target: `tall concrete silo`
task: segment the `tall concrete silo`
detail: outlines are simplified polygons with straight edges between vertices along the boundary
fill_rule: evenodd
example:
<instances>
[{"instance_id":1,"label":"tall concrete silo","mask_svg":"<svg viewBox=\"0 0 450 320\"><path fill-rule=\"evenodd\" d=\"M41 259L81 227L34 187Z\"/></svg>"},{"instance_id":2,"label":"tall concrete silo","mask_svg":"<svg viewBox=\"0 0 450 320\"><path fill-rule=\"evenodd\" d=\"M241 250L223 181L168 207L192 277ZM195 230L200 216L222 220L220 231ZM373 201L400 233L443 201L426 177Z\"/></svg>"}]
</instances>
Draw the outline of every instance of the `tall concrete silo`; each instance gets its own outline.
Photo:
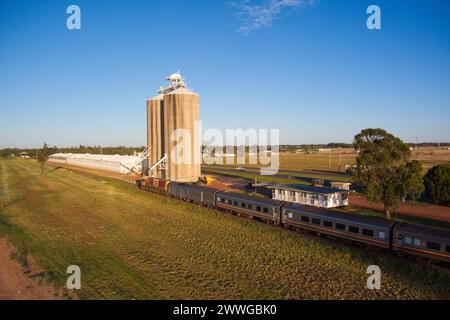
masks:
<instances>
[{"instance_id":1,"label":"tall concrete silo","mask_svg":"<svg viewBox=\"0 0 450 320\"><path fill-rule=\"evenodd\" d=\"M154 164L162 158L164 154L164 141L163 137L164 127L164 115L163 98L163 94L160 94L148 100L147 101L147 144L150 148L149 164L150 166ZM149 175L155 176L159 175L155 168L154 172L149 172Z\"/></svg>"},{"instance_id":2,"label":"tall concrete silo","mask_svg":"<svg viewBox=\"0 0 450 320\"><path fill-rule=\"evenodd\" d=\"M200 118L200 96L186 88L183 81L182 85L164 94L163 102L164 110L164 151L167 156L167 161L168 169L166 174L166 178L173 181L186 182L197 182L201 174L201 149L200 132L198 132L198 125Z\"/></svg>"}]
</instances>

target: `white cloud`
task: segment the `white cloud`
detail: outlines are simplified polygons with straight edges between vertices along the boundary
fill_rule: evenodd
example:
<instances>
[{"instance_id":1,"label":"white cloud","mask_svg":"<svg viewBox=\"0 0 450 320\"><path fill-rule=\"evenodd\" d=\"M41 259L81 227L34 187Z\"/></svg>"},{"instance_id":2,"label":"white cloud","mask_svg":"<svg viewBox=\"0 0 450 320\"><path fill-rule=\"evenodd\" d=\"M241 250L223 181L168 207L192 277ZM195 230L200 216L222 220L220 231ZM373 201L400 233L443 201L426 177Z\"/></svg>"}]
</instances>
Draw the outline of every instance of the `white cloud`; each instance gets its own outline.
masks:
<instances>
[{"instance_id":1,"label":"white cloud","mask_svg":"<svg viewBox=\"0 0 450 320\"><path fill-rule=\"evenodd\" d=\"M263 0L256 4L253 0L243 0L235 4L238 10L237 16L243 21L243 25L238 28L237 31L244 34L248 34L261 28L271 26L274 19L282 13L282 11L295 10L314 4L317 0Z\"/></svg>"}]
</instances>

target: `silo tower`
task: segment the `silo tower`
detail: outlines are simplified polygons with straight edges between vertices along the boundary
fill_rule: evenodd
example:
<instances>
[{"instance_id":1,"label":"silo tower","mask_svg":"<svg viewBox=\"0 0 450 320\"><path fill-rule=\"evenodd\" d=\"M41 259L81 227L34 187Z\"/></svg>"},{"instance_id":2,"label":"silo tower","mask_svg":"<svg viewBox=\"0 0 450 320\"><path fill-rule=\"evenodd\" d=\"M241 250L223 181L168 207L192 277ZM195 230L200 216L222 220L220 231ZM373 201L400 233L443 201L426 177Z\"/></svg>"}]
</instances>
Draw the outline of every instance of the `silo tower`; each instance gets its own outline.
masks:
<instances>
[{"instance_id":1,"label":"silo tower","mask_svg":"<svg viewBox=\"0 0 450 320\"><path fill-rule=\"evenodd\" d=\"M186 182L197 182L201 174L201 144L200 133L197 125L200 119L200 99L199 95L187 89L185 82L179 72L173 74L166 78L170 84L166 87L161 87L159 91L159 95L147 101L147 138L150 151L148 175L173 181Z\"/></svg>"},{"instance_id":2,"label":"silo tower","mask_svg":"<svg viewBox=\"0 0 450 320\"><path fill-rule=\"evenodd\" d=\"M200 96L184 87L180 87L164 95L164 143L168 166L167 177L170 180L184 182L197 182L201 174L201 156L200 133L198 130L198 126L200 118Z\"/></svg>"},{"instance_id":3,"label":"silo tower","mask_svg":"<svg viewBox=\"0 0 450 320\"><path fill-rule=\"evenodd\" d=\"M163 137L163 127L164 123L163 118L163 96L164 95L160 94L148 100L147 101L147 144L150 148L150 152L149 163L150 166L157 163L164 155L163 139L160 137ZM155 167L149 175L158 176L160 175L156 172L157 168Z\"/></svg>"}]
</instances>

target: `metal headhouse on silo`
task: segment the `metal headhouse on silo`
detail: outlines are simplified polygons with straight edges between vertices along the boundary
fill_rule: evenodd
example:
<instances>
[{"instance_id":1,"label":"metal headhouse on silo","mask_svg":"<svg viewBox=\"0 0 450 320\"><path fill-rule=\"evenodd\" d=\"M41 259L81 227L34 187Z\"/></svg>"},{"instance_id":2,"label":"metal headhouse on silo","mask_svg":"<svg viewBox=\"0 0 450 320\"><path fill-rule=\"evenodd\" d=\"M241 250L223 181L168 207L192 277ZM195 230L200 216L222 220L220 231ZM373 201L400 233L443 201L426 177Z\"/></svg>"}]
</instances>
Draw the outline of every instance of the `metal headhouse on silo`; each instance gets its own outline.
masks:
<instances>
[{"instance_id":1,"label":"metal headhouse on silo","mask_svg":"<svg viewBox=\"0 0 450 320\"><path fill-rule=\"evenodd\" d=\"M197 182L201 174L201 145L200 132L198 132L198 125L200 118L200 99L199 95L187 89L183 77L178 73L174 73L166 79L169 81L169 86L160 88L159 95L147 101L147 138L149 151L148 176L174 181L185 182Z\"/></svg>"}]
</instances>

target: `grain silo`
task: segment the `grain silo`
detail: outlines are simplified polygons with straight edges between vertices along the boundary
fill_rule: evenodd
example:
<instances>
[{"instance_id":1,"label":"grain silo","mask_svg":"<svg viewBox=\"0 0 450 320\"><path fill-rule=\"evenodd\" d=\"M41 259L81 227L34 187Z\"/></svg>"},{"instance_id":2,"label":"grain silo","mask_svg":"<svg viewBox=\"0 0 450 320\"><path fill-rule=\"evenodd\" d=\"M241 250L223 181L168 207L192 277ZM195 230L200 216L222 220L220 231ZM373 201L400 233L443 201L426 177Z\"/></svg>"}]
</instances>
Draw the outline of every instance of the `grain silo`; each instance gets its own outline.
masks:
<instances>
[{"instance_id":1,"label":"grain silo","mask_svg":"<svg viewBox=\"0 0 450 320\"><path fill-rule=\"evenodd\" d=\"M150 150L149 161L149 168L153 168L148 174L149 176L161 178L173 181L186 182L197 182L201 174L201 141L198 126L200 118L200 99L199 95L187 89L183 79L179 73L174 73L166 79L169 81L169 86L160 88L159 95L147 101L147 139Z\"/></svg>"},{"instance_id":2,"label":"grain silo","mask_svg":"<svg viewBox=\"0 0 450 320\"><path fill-rule=\"evenodd\" d=\"M168 168L166 178L173 181L188 182L197 182L201 174L201 154L200 135L198 128L200 117L200 99L199 95L189 90L183 86L164 94L163 106L164 104L164 144Z\"/></svg>"},{"instance_id":3,"label":"grain silo","mask_svg":"<svg viewBox=\"0 0 450 320\"><path fill-rule=\"evenodd\" d=\"M164 126L163 115L163 95L159 93L159 95L147 100L147 144L150 148L150 152L149 161L150 166L156 163L163 157L164 153L163 126ZM161 174L157 171L157 167L151 172L148 174L154 176L158 176Z\"/></svg>"}]
</instances>

